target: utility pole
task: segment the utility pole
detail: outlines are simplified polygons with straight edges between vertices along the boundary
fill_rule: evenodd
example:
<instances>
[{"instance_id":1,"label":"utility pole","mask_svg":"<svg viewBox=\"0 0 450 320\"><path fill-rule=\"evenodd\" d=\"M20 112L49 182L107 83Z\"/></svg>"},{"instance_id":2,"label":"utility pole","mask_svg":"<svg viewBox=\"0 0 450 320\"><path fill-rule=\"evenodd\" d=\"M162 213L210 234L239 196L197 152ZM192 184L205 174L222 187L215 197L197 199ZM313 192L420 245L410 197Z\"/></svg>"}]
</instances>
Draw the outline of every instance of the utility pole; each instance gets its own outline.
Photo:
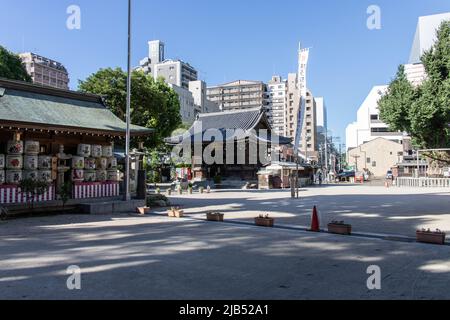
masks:
<instances>
[{"instance_id":1,"label":"utility pole","mask_svg":"<svg viewBox=\"0 0 450 320\"><path fill-rule=\"evenodd\" d=\"M351 157L355 159L355 172L358 172L358 159L362 156L356 155L354 155Z\"/></svg>"}]
</instances>

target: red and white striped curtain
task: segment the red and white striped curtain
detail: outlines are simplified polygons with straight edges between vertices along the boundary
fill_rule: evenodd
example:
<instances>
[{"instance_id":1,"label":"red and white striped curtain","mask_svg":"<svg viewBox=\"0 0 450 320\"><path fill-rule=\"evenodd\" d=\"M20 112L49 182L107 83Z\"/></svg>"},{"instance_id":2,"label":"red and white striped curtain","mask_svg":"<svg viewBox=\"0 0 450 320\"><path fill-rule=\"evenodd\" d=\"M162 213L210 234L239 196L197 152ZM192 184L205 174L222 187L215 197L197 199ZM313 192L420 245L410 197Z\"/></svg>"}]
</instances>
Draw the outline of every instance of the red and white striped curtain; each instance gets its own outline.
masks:
<instances>
[{"instance_id":1,"label":"red and white striped curtain","mask_svg":"<svg viewBox=\"0 0 450 320\"><path fill-rule=\"evenodd\" d=\"M20 192L18 186L8 185L0 186L0 204L17 204L26 203L28 199L31 199L31 194L27 194ZM36 197L35 202L39 202L52 201L56 199L55 188L52 184L44 194Z\"/></svg>"},{"instance_id":2,"label":"red and white striped curtain","mask_svg":"<svg viewBox=\"0 0 450 320\"><path fill-rule=\"evenodd\" d=\"M91 182L89 183L75 183L73 186L73 199L99 198L108 197L112 197L119 196L119 182Z\"/></svg>"}]
</instances>

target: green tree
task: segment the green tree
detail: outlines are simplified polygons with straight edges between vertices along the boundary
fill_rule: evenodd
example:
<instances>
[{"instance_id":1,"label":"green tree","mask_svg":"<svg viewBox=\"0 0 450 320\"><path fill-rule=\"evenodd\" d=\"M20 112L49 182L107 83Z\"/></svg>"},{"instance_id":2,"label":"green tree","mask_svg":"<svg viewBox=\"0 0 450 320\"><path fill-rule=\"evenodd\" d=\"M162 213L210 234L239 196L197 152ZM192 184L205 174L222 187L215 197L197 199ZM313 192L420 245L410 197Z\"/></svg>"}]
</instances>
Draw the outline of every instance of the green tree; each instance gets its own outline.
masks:
<instances>
[{"instance_id":1,"label":"green tree","mask_svg":"<svg viewBox=\"0 0 450 320\"><path fill-rule=\"evenodd\" d=\"M406 78L403 67L399 68L397 75L390 85L388 92L379 102L381 119L387 123L393 130L407 131L412 137L415 146L421 148L441 148L450 147L450 33L450 20L442 23L437 33L437 41L431 49L424 53L421 59L427 73L427 79L415 89ZM448 161L439 157L435 160Z\"/></svg>"},{"instance_id":2,"label":"green tree","mask_svg":"<svg viewBox=\"0 0 450 320\"><path fill-rule=\"evenodd\" d=\"M21 60L17 55L13 53L8 51L7 49L0 45L0 77L12 80L16 80L28 82L32 81L31 77L28 74Z\"/></svg>"},{"instance_id":3,"label":"green tree","mask_svg":"<svg viewBox=\"0 0 450 320\"><path fill-rule=\"evenodd\" d=\"M411 122L409 116L409 111L413 103L415 96L415 89L409 81L406 76L403 65L401 65L398 70L396 77L389 86L388 93L381 98L379 102L380 116L385 122L389 124L391 130L396 131L410 131Z\"/></svg>"},{"instance_id":4,"label":"green tree","mask_svg":"<svg viewBox=\"0 0 450 320\"><path fill-rule=\"evenodd\" d=\"M162 78L156 81L151 77L139 71L132 72L131 109L131 120L133 124L155 129L155 133L145 140L146 148L154 148L163 144L163 139L171 135L171 132L181 124L180 107L178 96L174 90L165 84ZM107 105L115 115L125 121L126 107L126 92L127 74L119 68L113 69L109 68L99 70L98 72L90 76L84 81L79 81L79 90L83 92L98 94L104 96Z\"/></svg>"}]
</instances>

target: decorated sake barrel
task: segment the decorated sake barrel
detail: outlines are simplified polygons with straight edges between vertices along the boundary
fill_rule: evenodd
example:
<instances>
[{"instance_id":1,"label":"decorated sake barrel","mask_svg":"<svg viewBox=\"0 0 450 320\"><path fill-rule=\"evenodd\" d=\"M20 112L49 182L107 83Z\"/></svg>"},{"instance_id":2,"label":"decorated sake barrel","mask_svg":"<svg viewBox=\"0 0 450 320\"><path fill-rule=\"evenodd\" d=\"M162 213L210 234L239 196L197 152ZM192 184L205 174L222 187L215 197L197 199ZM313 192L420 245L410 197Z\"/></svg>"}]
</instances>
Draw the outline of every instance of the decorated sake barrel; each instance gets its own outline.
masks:
<instances>
[{"instance_id":1,"label":"decorated sake barrel","mask_svg":"<svg viewBox=\"0 0 450 320\"><path fill-rule=\"evenodd\" d=\"M95 182L97 179L97 175L95 170L86 170L84 174L84 178L86 182Z\"/></svg>"},{"instance_id":2,"label":"decorated sake barrel","mask_svg":"<svg viewBox=\"0 0 450 320\"><path fill-rule=\"evenodd\" d=\"M92 145L91 148L91 156L95 158L97 158L102 157L103 153L103 150L101 145Z\"/></svg>"},{"instance_id":3,"label":"decorated sake barrel","mask_svg":"<svg viewBox=\"0 0 450 320\"><path fill-rule=\"evenodd\" d=\"M48 169L52 169L52 157L50 156L39 156L38 161L38 165L39 169L43 170Z\"/></svg>"},{"instance_id":4,"label":"decorated sake barrel","mask_svg":"<svg viewBox=\"0 0 450 320\"><path fill-rule=\"evenodd\" d=\"M0 154L0 169L4 169L5 167L5 156L4 154Z\"/></svg>"},{"instance_id":5,"label":"decorated sake barrel","mask_svg":"<svg viewBox=\"0 0 450 320\"><path fill-rule=\"evenodd\" d=\"M39 154L40 150L40 145L38 141L26 140L28 141L25 141L24 153L30 155L35 155Z\"/></svg>"},{"instance_id":6,"label":"decorated sake barrel","mask_svg":"<svg viewBox=\"0 0 450 320\"><path fill-rule=\"evenodd\" d=\"M97 160L94 158L86 158L85 161L85 169L88 170L95 170L96 168L96 164Z\"/></svg>"},{"instance_id":7,"label":"decorated sake barrel","mask_svg":"<svg viewBox=\"0 0 450 320\"><path fill-rule=\"evenodd\" d=\"M113 157L113 148L110 144L110 146L103 146L102 149L102 156L107 158L112 157Z\"/></svg>"},{"instance_id":8,"label":"decorated sake barrel","mask_svg":"<svg viewBox=\"0 0 450 320\"><path fill-rule=\"evenodd\" d=\"M106 158L98 158L97 161L97 169L106 170L108 165L108 159Z\"/></svg>"},{"instance_id":9,"label":"decorated sake barrel","mask_svg":"<svg viewBox=\"0 0 450 320\"><path fill-rule=\"evenodd\" d=\"M102 182L106 181L107 179L107 171L105 170L97 170L96 173L96 180Z\"/></svg>"},{"instance_id":10,"label":"decorated sake barrel","mask_svg":"<svg viewBox=\"0 0 450 320\"><path fill-rule=\"evenodd\" d=\"M84 157L78 156L73 156L72 159L72 169L76 169L80 170L84 169L85 166L85 162Z\"/></svg>"},{"instance_id":11,"label":"decorated sake barrel","mask_svg":"<svg viewBox=\"0 0 450 320\"><path fill-rule=\"evenodd\" d=\"M119 175L117 170L108 170L107 173L107 181L113 181L115 182L119 180Z\"/></svg>"},{"instance_id":12,"label":"decorated sake barrel","mask_svg":"<svg viewBox=\"0 0 450 320\"><path fill-rule=\"evenodd\" d=\"M108 165L108 169L112 169L117 168L118 163L116 158L115 157L111 157L109 158L108 159L108 163L107 161Z\"/></svg>"},{"instance_id":13,"label":"decorated sake barrel","mask_svg":"<svg viewBox=\"0 0 450 320\"><path fill-rule=\"evenodd\" d=\"M4 170L0 170L0 185L4 184L6 180L5 176L5 172Z\"/></svg>"},{"instance_id":14,"label":"decorated sake barrel","mask_svg":"<svg viewBox=\"0 0 450 320\"><path fill-rule=\"evenodd\" d=\"M7 153L11 155L21 155L23 154L24 146L23 141L14 141L10 140L12 141L8 141L7 146Z\"/></svg>"},{"instance_id":15,"label":"decorated sake barrel","mask_svg":"<svg viewBox=\"0 0 450 320\"><path fill-rule=\"evenodd\" d=\"M79 144L78 146L78 150L77 155L79 156L86 157L90 157L91 155L91 145L85 144Z\"/></svg>"},{"instance_id":16,"label":"decorated sake barrel","mask_svg":"<svg viewBox=\"0 0 450 320\"><path fill-rule=\"evenodd\" d=\"M26 179L37 180L39 176L39 174L37 170L27 170L23 172L23 178Z\"/></svg>"},{"instance_id":17,"label":"decorated sake barrel","mask_svg":"<svg viewBox=\"0 0 450 320\"><path fill-rule=\"evenodd\" d=\"M38 179L41 181L51 183L52 181L52 171L50 170L39 170L38 173Z\"/></svg>"},{"instance_id":18,"label":"decorated sake barrel","mask_svg":"<svg viewBox=\"0 0 450 320\"><path fill-rule=\"evenodd\" d=\"M22 170L7 170L6 173L6 183L9 184L15 185L19 184L22 179Z\"/></svg>"},{"instance_id":19,"label":"decorated sake barrel","mask_svg":"<svg viewBox=\"0 0 450 320\"><path fill-rule=\"evenodd\" d=\"M20 155L8 155L6 158L6 165L8 169L15 170L22 169L23 165L23 157Z\"/></svg>"},{"instance_id":20,"label":"decorated sake barrel","mask_svg":"<svg viewBox=\"0 0 450 320\"><path fill-rule=\"evenodd\" d=\"M76 169L72 170L72 181L84 181L84 170L80 169Z\"/></svg>"},{"instance_id":21,"label":"decorated sake barrel","mask_svg":"<svg viewBox=\"0 0 450 320\"><path fill-rule=\"evenodd\" d=\"M24 169L27 170L37 170L38 168L38 156L36 155L25 155L24 158Z\"/></svg>"}]
</instances>

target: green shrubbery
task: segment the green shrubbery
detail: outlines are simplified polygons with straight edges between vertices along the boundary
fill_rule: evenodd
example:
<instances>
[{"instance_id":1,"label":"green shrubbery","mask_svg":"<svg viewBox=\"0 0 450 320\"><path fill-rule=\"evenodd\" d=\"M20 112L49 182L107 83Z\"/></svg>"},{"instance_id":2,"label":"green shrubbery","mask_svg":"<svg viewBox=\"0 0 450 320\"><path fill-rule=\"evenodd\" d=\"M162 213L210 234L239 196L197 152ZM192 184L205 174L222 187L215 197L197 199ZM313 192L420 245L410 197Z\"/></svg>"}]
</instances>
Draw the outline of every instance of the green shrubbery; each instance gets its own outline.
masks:
<instances>
[{"instance_id":1,"label":"green shrubbery","mask_svg":"<svg viewBox=\"0 0 450 320\"><path fill-rule=\"evenodd\" d=\"M150 207L166 207L170 206L170 202L168 198L164 195L160 194L152 194L147 196L147 206Z\"/></svg>"}]
</instances>

